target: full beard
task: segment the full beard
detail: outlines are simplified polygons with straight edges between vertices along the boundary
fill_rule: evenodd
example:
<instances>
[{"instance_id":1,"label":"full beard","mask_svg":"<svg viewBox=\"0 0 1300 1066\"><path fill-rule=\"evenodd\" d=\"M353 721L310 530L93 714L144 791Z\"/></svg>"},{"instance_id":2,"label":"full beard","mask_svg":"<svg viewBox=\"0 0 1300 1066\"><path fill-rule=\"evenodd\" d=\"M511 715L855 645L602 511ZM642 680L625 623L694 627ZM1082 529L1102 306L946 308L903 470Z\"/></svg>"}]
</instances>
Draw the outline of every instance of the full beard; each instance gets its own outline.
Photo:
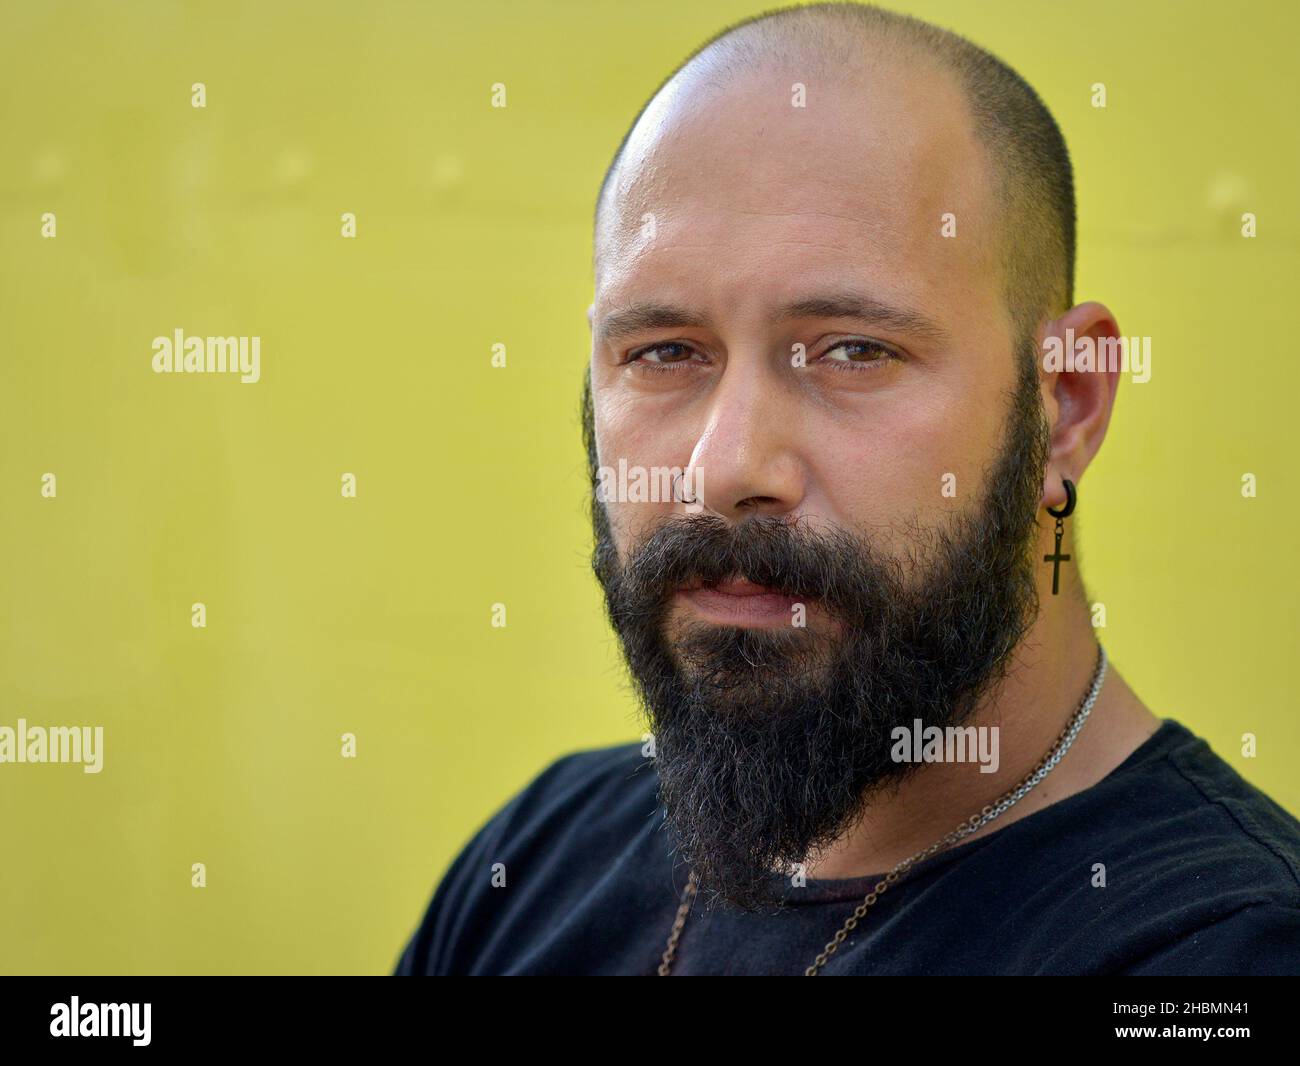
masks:
<instances>
[{"instance_id":1,"label":"full beard","mask_svg":"<svg viewBox=\"0 0 1300 1066\"><path fill-rule=\"evenodd\" d=\"M1032 357L1022 360L1004 444L978 505L936 528L911 527L902 559L850 530L762 515L734 524L710 514L675 516L654 526L623 558L616 548L603 504L593 502L594 568L654 738L659 793L679 854L697 873L703 900L722 899L751 911L775 904L774 882L846 833L872 798L903 781L917 767L891 759L891 734L897 727L961 725L1005 675L1013 653L1038 610L1032 544L1048 439ZM684 620L673 610L674 593L688 583L714 584L738 576L817 607L817 617L835 624L813 628L751 629ZM589 392L584 411L593 482L595 470Z\"/></svg>"}]
</instances>

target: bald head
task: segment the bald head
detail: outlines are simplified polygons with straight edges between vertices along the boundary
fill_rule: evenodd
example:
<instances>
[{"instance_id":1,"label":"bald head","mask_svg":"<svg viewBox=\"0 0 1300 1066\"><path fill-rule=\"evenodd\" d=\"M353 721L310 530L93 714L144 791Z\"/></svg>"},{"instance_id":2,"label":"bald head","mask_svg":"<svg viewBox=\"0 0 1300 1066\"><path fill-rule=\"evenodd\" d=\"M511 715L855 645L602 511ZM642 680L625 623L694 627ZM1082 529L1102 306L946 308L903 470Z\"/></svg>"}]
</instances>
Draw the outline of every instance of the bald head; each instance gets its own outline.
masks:
<instances>
[{"instance_id":1,"label":"bald head","mask_svg":"<svg viewBox=\"0 0 1300 1066\"><path fill-rule=\"evenodd\" d=\"M1054 370L1036 356L1046 338L1119 336L1109 311L1092 301L1068 309L1074 225L1069 161L1059 132L1034 93L1009 69L962 39L916 21L855 5L821 5L762 14L705 43L651 98L622 144L598 203L591 353L582 413L591 474L596 571L655 734L660 791L688 863L736 900L861 822L862 797L898 779L885 751L895 723L958 723L1006 674L1024 637L1035 655L1069 629L1089 634L1083 588L1041 628L1027 629L1057 587L1039 564L1052 540L1040 509L1059 507L1102 441L1118 374Z\"/></svg>"},{"instance_id":2,"label":"bald head","mask_svg":"<svg viewBox=\"0 0 1300 1066\"><path fill-rule=\"evenodd\" d=\"M804 144L765 140L769 127L778 139L782 130L758 108L744 108L732 89L758 80L782 89L779 103L769 94L768 105L790 109L793 85L806 85L816 115L816 94L836 94L839 112L862 127L891 125L894 141L930 139L932 158L918 145L911 155L919 169L928 165L952 170L966 196L918 180L898 183L898 193L925 202L924 224L937 235L940 213L979 221L978 234L992 241L1006 305L1017 336L1028 337L1043 318L1067 309L1073 301L1075 211L1072 170L1066 144L1052 116L1032 88L1011 68L962 37L910 17L854 3L826 3L761 13L725 29L696 49L661 85L633 122L604 178L597 201L595 263L598 282L609 244L620 242L620 228L606 217L657 203L673 195L673 189L655 187L657 174L679 127L699 124L701 111L725 99L727 132L734 138L737 124L749 123L749 154L734 161L738 180L762 170L761 156L768 151L834 155L834 129L818 120ZM971 141L977 161L962 158L963 140ZM940 113L947 102L947 120L964 128L951 131Z\"/></svg>"}]
</instances>

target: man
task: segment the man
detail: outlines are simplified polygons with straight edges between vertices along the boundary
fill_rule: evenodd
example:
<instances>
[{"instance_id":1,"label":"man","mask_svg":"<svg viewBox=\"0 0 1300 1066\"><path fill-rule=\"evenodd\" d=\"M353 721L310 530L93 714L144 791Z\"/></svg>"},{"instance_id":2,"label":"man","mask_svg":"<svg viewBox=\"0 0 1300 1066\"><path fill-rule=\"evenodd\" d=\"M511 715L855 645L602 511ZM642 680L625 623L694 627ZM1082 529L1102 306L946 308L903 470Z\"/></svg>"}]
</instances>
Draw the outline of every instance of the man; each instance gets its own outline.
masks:
<instances>
[{"instance_id":1,"label":"man","mask_svg":"<svg viewBox=\"0 0 1300 1066\"><path fill-rule=\"evenodd\" d=\"M1043 356L1056 344L1109 342L1121 334L1106 306L1073 302L1074 194L1067 147L1045 106L1014 72L967 41L921 22L859 5L821 4L758 15L707 41L660 88L631 127L607 176L597 205L592 354L584 410L594 493L595 570L651 725L646 742L561 758L499 812L456 858L398 965L398 973L547 974L1101 974L1300 972L1300 825L1173 720L1152 715L1098 648L1079 575L1072 514L1084 473L1105 437L1120 371L1050 368Z\"/></svg>"}]
</instances>

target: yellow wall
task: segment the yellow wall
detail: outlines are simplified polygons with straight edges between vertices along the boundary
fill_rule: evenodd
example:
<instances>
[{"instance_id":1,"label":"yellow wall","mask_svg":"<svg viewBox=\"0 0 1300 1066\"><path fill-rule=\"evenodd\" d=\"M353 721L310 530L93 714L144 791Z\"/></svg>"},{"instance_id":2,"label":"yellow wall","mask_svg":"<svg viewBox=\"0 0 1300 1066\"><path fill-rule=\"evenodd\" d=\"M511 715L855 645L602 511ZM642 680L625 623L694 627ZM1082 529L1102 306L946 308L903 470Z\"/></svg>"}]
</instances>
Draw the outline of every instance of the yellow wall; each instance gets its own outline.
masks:
<instances>
[{"instance_id":1,"label":"yellow wall","mask_svg":"<svg viewBox=\"0 0 1300 1066\"><path fill-rule=\"evenodd\" d=\"M99 776L68 766L0 765L0 970L47 972L383 972L390 968L447 862L474 829L543 765L565 751L635 738L639 728L589 571L576 395L588 348L590 214L597 183L630 118L668 69L709 33L762 6L681 0L634 3L6 3L0 6L0 583L0 724L102 724L106 758ZM1289 330L1300 251L1293 4L1079 3L902 3L997 50L1039 89L1062 123L1076 160L1081 216L1080 296L1110 303L1125 333L1152 336L1152 381L1123 384L1108 442L1082 488L1085 568L1115 662L1157 713L1179 717L1288 808L1300 812L1300 717L1295 712L1297 486L1293 414L1300 373ZM261 382L153 374L151 341L174 331L261 337ZM1260 236L1243 240L1237 219L1256 211ZM340 734L357 734L359 758L340 758ZM357 213L357 239L339 237L342 212ZM1258 758L1240 757L1244 731L1259 735ZM208 888L190 888L193 862L207 863ZM490 108L491 83L506 83L508 107ZM341 498L341 473L357 474L358 498ZM507 603L507 628L489 626L492 603ZM1242 499L1242 473L1258 475L1258 498ZM57 238L41 238L42 213L57 214ZM489 366L493 343L507 344L507 368ZM1092 83L1107 84L1107 108L1090 106ZM207 628L190 626L194 601L207 604ZM57 498L39 495L44 472L57 474ZM191 107L191 84L202 81L208 107Z\"/></svg>"}]
</instances>

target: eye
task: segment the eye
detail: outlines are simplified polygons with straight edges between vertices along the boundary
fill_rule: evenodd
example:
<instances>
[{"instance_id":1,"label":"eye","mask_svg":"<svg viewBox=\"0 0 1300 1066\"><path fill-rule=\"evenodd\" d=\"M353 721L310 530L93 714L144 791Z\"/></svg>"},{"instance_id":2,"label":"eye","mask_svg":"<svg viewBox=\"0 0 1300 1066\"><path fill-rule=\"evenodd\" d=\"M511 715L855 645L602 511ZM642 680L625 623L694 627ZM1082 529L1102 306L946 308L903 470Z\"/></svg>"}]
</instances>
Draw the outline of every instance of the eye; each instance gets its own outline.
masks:
<instances>
[{"instance_id":1,"label":"eye","mask_svg":"<svg viewBox=\"0 0 1300 1066\"><path fill-rule=\"evenodd\" d=\"M688 345L678 342L666 342L631 351L625 362L629 364L641 364L646 370L659 371L667 371L678 365L690 362L696 351Z\"/></svg>"},{"instance_id":2,"label":"eye","mask_svg":"<svg viewBox=\"0 0 1300 1066\"><path fill-rule=\"evenodd\" d=\"M895 351L878 342L868 340L857 339L840 342L826 351L818 360L834 364L836 369L844 369L852 371L874 369L900 357Z\"/></svg>"}]
</instances>

